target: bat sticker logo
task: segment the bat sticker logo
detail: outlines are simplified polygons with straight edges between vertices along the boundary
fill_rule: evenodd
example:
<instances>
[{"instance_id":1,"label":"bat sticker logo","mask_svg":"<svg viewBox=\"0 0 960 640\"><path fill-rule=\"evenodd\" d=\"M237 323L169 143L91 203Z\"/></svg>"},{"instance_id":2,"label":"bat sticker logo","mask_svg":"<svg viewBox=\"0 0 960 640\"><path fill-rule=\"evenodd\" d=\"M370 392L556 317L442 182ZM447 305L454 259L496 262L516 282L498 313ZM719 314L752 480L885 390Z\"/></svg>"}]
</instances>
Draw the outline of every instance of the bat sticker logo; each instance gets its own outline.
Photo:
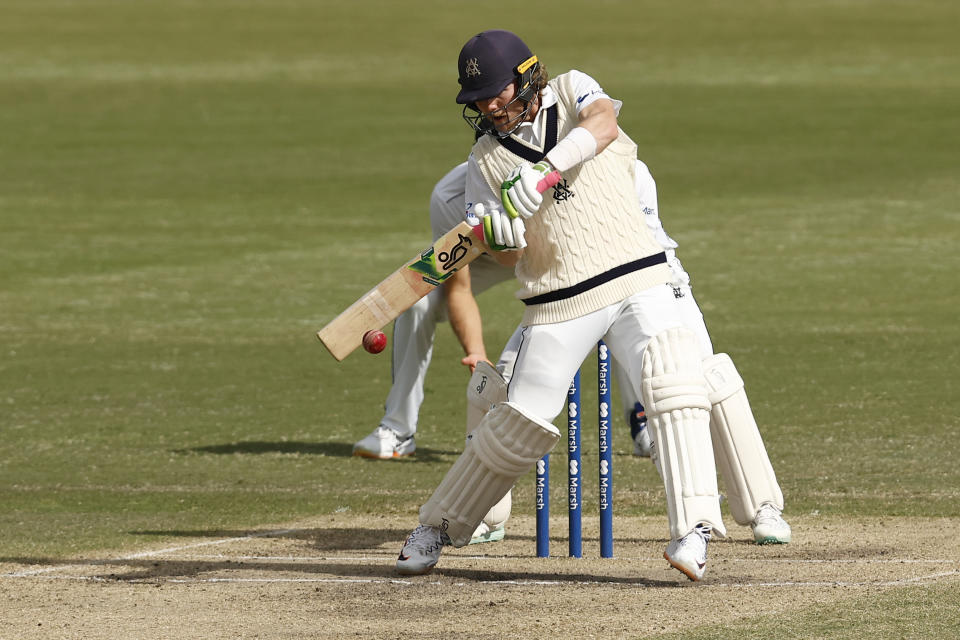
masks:
<instances>
[{"instance_id":1,"label":"bat sticker logo","mask_svg":"<svg viewBox=\"0 0 960 640\"><path fill-rule=\"evenodd\" d=\"M410 264L408 268L423 275L424 281L437 286L451 276L457 269L457 265L466 257L473 242L470 237L458 233L458 242L447 252L443 251L436 253L432 247L420 255L420 259Z\"/></svg>"},{"instance_id":2,"label":"bat sticker logo","mask_svg":"<svg viewBox=\"0 0 960 640\"><path fill-rule=\"evenodd\" d=\"M457 269L457 265L469 254L469 248L473 246L473 241L470 237L457 233L459 240L447 251L435 253L432 246L421 254L420 259L411 264L408 268L423 275L423 279L433 285L438 285L451 276Z\"/></svg>"},{"instance_id":3,"label":"bat sticker logo","mask_svg":"<svg viewBox=\"0 0 960 640\"><path fill-rule=\"evenodd\" d=\"M448 271L456 265L468 253L468 247L473 245L471 238L458 233L459 242L452 248L449 253L442 252L436 255L441 262L443 269ZM465 242L467 246L463 246Z\"/></svg>"}]
</instances>

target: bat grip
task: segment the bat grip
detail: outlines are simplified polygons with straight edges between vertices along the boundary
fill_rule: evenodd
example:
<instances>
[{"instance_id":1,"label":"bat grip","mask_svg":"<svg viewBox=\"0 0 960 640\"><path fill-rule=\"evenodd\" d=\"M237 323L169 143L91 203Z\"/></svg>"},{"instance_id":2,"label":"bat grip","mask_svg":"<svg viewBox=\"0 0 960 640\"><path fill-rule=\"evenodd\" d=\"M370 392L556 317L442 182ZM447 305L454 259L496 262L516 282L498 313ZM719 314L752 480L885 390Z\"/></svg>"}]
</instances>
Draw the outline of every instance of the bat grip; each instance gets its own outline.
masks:
<instances>
[{"instance_id":1,"label":"bat grip","mask_svg":"<svg viewBox=\"0 0 960 640\"><path fill-rule=\"evenodd\" d=\"M537 191L542 193L557 184L562 178L561 174L555 170L548 174L537 183Z\"/></svg>"},{"instance_id":2,"label":"bat grip","mask_svg":"<svg viewBox=\"0 0 960 640\"><path fill-rule=\"evenodd\" d=\"M563 178L558 170L553 170L538 182L536 187L538 192L542 193L557 184ZM484 235L483 224L481 223L472 227L474 235L483 241Z\"/></svg>"}]
</instances>

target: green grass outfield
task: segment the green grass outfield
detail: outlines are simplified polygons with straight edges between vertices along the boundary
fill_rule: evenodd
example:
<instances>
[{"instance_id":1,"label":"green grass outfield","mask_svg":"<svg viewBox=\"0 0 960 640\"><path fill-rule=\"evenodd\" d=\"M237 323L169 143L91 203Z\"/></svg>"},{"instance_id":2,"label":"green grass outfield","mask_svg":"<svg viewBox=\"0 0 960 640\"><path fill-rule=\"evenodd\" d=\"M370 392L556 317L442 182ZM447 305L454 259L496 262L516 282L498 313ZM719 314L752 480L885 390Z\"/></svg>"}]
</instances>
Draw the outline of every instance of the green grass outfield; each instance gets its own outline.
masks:
<instances>
[{"instance_id":1,"label":"green grass outfield","mask_svg":"<svg viewBox=\"0 0 960 640\"><path fill-rule=\"evenodd\" d=\"M0 548L5 558L59 557L94 549L132 548L193 532L228 530L341 511L415 514L462 446L464 371L450 327L440 328L423 406L416 459L384 464L349 457L352 443L376 426L390 382L389 357L357 353L338 365L313 336L319 328L428 242L427 198L434 181L465 156L472 138L454 102L458 47L479 29L507 27L521 34L554 74L579 67L625 103L620 117L658 181L662 217L692 278L717 348L735 357L787 498L787 514L960 516L958 293L960 206L960 50L955 43L960 6L951 0L808 0L794 1L470 3L440 0L411 2L0 0ZM662 513L662 489L649 462L631 459L627 433L621 428L616 437L616 513ZM510 335L521 311L508 286L481 296L491 354ZM532 478L518 490L518 509L532 509Z\"/></svg>"}]
</instances>

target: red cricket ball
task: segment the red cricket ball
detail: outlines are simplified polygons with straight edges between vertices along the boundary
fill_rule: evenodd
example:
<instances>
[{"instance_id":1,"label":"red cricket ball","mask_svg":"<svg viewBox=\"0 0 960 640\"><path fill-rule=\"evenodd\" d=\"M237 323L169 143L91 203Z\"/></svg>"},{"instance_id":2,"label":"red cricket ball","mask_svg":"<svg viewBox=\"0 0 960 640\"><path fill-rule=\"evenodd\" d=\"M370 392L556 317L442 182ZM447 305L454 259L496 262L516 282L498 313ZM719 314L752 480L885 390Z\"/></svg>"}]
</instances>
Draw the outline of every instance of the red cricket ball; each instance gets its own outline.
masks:
<instances>
[{"instance_id":1,"label":"red cricket ball","mask_svg":"<svg viewBox=\"0 0 960 640\"><path fill-rule=\"evenodd\" d=\"M387 343L387 337L382 331L374 329L366 332L363 336L362 343L364 348L367 352L375 354L382 352Z\"/></svg>"}]
</instances>

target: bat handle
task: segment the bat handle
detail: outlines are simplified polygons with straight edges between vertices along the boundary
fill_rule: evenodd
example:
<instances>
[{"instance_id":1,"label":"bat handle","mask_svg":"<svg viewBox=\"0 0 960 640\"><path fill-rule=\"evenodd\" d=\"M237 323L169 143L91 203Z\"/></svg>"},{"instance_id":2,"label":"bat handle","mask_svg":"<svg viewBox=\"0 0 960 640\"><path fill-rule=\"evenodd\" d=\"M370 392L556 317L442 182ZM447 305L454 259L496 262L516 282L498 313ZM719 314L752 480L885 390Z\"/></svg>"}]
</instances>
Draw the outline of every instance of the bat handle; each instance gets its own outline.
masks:
<instances>
[{"instance_id":1,"label":"bat handle","mask_svg":"<svg viewBox=\"0 0 960 640\"><path fill-rule=\"evenodd\" d=\"M538 192L542 193L557 184L563 178L558 170L554 170L548 174L537 183L537 187ZM473 226L473 232L476 237L480 239L484 239L484 236L483 223Z\"/></svg>"},{"instance_id":2,"label":"bat handle","mask_svg":"<svg viewBox=\"0 0 960 640\"><path fill-rule=\"evenodd\" d=\"M486 242L485 238L483 222L480 223L472 226L472 231L476 238L484 242Z\"/></svg>"},{"instance_id":3,"label":"bat handle","mask_svg":"<svg viewBox=\"0 0 960 640\"><path fill-rule=\"evenodd\" d=\"M557 184L562 178L561 174L555 170L548 174L537 183L537 191L542 193Z\"/></svg>"}]
</instances>

